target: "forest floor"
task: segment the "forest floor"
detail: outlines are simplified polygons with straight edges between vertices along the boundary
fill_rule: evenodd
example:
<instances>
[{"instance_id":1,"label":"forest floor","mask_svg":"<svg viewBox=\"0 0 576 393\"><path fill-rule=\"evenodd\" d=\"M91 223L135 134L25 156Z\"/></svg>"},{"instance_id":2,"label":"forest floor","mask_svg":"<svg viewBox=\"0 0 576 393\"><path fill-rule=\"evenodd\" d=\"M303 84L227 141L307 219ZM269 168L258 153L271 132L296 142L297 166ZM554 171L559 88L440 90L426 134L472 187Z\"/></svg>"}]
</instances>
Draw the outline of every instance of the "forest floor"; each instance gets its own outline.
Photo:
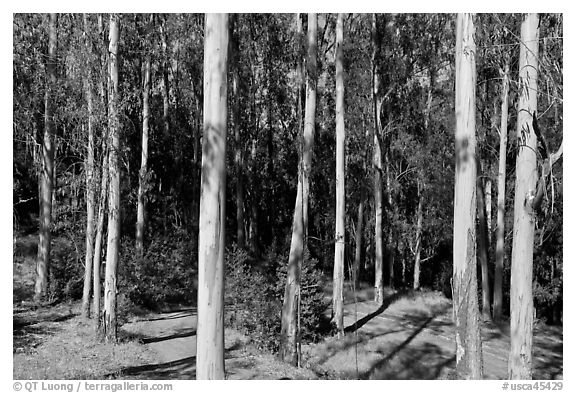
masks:
<instances>
[{"instance_id":1,"label":"forest floor","mask_svg":"<svg viewBox=\"0 0 576 393\"><path fill-rule=\"evenodd\" d=\"M365 287L354 294L348 290L345 294L345 338L329 337L318 343L302 346L303 368L295 368L280 362L274 355L257 350L246 337L234 330L225 329L225 366L227 379L454 379L455 355L451 302L438 292L387 291L382 306L372 301L372 288ZM15 258L14 266L13 329L13 379L195 379L196 309L189 307L179 307L159 312L139 312L120 328L120 342L116 345L99 343L95 338L91 322L80 317L80 302L58 304L38 309L26 299L32 295L33 264L23 263L22 258ZM537 323L534 332L534 379L561 379L563 375L563 335L561 327ZM484 371L486 379L505 379L507 375L507 357L510 346L509 324L484 323L482 328Z\"/></svg>"}]
</instances>

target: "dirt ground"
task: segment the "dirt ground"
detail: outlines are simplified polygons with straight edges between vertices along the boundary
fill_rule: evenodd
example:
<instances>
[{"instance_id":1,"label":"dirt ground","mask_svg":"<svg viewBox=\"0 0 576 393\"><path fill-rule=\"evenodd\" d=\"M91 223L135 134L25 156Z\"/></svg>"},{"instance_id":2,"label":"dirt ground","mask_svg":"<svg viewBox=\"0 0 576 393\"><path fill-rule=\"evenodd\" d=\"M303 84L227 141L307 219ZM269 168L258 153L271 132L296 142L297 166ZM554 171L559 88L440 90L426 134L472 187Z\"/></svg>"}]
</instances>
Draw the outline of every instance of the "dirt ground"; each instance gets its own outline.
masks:
<instances>
[{"instance_id":1,"label":"dirt ground","mask_svg":"<svg viewBox=\"0 0 576 393\"><path fill-rule=\"evenodd\" d=\"M429 292L413 294L407 293L389 294L382 306L365 299L357 303L348 302L345 307L346 336L339 340L333 337L317 344L303 346L303 369L289 367L277 361L272 355L262 354L247 345L246 338L231 330L226 330L226 378L231 379L325 379L454 379L455 353L451 303L440 294ZM138 368L125 370L124 375L145 379L176 378L188 379L194 377L196 337L195 333L196 319L195 310L189 309L160 315L135 322L125 326L127 330L142 337L142 341L157 355L158 362ZM535 330L534 345L534 379L563 379L563 342L561 329L539 325ZM510 343L509 333L504 327L486 323L482 330L483 344L484 374L486 379L507 379L507 359Z\"/></svg>"},{"instance_id":2,"label":"dirt ground","mask_svg":"<svg viewBox=\"0 0 576 393\"><path fill-rule=\"evenodd\" d=\"M302 346L303 368L295 368L282 363L271 354L258 351L246 337L235 331L227 329L225 335L225 366L227 379L454 379L455 354L451 302L437 292L387 292L382 307L372 301L372 289L366 287L354 294L348 289L345 294L345 317L346 335L341 340L331 336L319 343ZM196 309L186 307L155 313L148 313L135 318L122 326L120 345L102 344L95 340L91 323L80 318L80 303L63 303L42 309L35 309L32 304L23 300L31 296L33 272L32 264L14 262L13 336L14 379L195 379L196 324ZM537 324L534 331L534 379L563 379L563 328ZM482 329L485 379L505 379L507 375L507 358L510 345L510 333L507 324L497 325L485 322Z\"/></svg>"}]
</instances>

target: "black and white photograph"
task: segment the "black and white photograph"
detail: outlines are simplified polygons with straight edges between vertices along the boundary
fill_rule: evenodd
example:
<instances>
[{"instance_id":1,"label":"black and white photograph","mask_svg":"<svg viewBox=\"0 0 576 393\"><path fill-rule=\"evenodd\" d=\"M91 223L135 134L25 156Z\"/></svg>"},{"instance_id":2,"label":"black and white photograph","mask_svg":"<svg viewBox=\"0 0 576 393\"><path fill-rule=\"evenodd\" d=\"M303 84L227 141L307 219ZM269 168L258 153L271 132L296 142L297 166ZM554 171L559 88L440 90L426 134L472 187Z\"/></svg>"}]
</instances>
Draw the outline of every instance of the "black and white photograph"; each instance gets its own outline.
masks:
<instances>
[{"instance_id":1,"label":"black and white photograph","mask_svg":"<svg viewBox=\"0 0 576 393\"><path fill-rule=\"evenodd\" d=\"M12 14L12 391L98 391L123 388L119 390L173 390L170 380L499 380L493 390L564 390L564 304L563 113L564 13L494 13L387 13L385 4L376 4L372 13L108 13L66 13L16 12Z\"/></svg>"}]
</instances>

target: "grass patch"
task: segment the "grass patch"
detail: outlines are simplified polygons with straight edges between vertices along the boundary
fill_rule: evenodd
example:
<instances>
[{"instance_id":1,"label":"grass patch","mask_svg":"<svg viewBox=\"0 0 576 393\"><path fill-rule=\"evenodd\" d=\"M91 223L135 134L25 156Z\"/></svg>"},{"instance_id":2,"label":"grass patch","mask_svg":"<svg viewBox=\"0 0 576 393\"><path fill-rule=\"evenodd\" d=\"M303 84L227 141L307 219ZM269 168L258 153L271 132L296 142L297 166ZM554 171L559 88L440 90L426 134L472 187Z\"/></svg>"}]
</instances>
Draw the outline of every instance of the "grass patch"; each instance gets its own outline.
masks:
<instances>
[{"instance_id":1,"label":"grass patch","mask_svg":"<svg viewBox=\"0 0 576 393\"><path fill-rule=\"evenodd\" d=\"M121 333L119 345L101 343L96 340L91 321L86 321L78 316L73 316L67 319L55 322L49 321L31 324L14 332L15 352L13 356L14 365L13 378L23 380L30 379L34 380L55 379L87 379L126 378L120 374L122 369L129 367L138 366L150 362L152 355L138 340Z\"/></svg>"}]
</instances>

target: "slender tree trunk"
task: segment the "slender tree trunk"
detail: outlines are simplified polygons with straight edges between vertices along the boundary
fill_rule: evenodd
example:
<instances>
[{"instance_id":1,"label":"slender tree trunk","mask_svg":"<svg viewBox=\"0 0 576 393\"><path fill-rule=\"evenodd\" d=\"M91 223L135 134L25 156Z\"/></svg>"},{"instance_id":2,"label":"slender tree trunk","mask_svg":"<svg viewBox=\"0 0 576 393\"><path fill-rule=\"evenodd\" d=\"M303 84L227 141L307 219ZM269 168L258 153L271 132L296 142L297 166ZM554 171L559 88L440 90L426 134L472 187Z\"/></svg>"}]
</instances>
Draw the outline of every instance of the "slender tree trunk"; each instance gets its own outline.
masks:
<instances>
[{"instance_id":1,"label":"slender tree trunk","mask_svg":"<svg viewBox=\"0 0 576 393\"><path fill-rule=\"evenodd\" d=\"M362 252L362 235L363 231L364 219L364 196L362 192L358 206L358 212L356 228L355 241L355 248L354 269L353 267L354 275L354 283L356 288L358 287L359 283L360 272Z\"/></svg>"},{"instance_id":2,"label":"slender tree trunk","mask_svg":"<svg viewBox=\"0 0 576 393\"><path fill-rule=\"evenodd\" d=\"M144 71L144 77L142 93L143 104L142 113L143 122L142 127L141 152L141 164L139 174L139 184L137 200L136 244L136 249L139 256L143 256L146 212L146 194L147 182L148 160L149 119L150 115L150 107L149 103L150 91L151 61L151 56L148 52L143 65Z\"/></svg>"},{"instance_id":3,"label":"slender tree trunk","mask_svg":"<svg viewBox=\"0 0 576 393\"><path fill-rule=\"evenodd\" d=\"M101 260L102 242L104 231L104 221L106 217L106 208L108 191L108 179L109 175L108 162L109 155L108 148L108 131L105 127L102 132L101 150L102 152L101 178L100 195L98 204L98 220L94 245L93 268L93 293L94 329L98 338L101 339L103 334L101 312ZM101 56L102 64L99 87L103 111L106 116L108 115L108 74L106 64L108 63L107 56L107 42L104 30L104 23L102 14L98 14L98 29L101 36L102 52Z\"/></svg>"},{"instance_id":4,"label":"slender tree trunk","mask_svg":"<svg viewBox=\"0 0 576 393\"><path fill-rule=\"evenodd\" d=\"M93 97L91 65L89 61L86 65L87 69L87 75L85 76L84 85L87 103L88 117L88 139L86 169L86 204L87 212L86 235L85 270L82 304L82 315L85 319L90 317L90 296L92 267L94 248L94 230L95 196L94 161L94 153L95 149L94 142L94 132L93 128L94 122ZM83 14L84 32L86 36L85 46L86 50L86 55L91 59L91 52L90 48L88 18L87 14Z\"/></svg>"},{"instance_id":5,"label":"slender tree trunk","mask_svg":"<svg viewBox=\"0 0 576 393\"><path fill-rule=\"evenodd\" d=\"M104 332L106 342L117 342L117 334L116 304L117 286L117 267L119 255L120 227L120 167L119 163L120 141L120 126L118 108L119 95L118 85L119 63L118 48L120 19L118 15L110 14L109 56L110 83L109 90L110 97L109 102L109 114L108 118L110 138L109 163L109 177L110 185L109 189L108 230L106 262L104 300Z\"/></svg>"},{"instance_id":6,"label":"slender tree trunk","mask_svg":"<svg viewBox=\"0 0 576 393\"><path fill-rule=\"evenodd\" d=\"M420 273L421 251L421 243L423 220L423 194L420 183L419 179L417 183L418 198L417 217L416 236L415 257L414 270L414 274L413 289L417 291L420 287Z\"/></svg>"},{"instance_id":7,"label":"slender tree trunk","mask_svg":"<svg viewBox=\"0 0 576 393\"><path fill-rule=\"evenodd\" d=\"M420 270L421 258L423 221L423 207L424 197L420 177L417 181L418 200L417 215L416 242L415 255L413 289L416 290L420 288ZM427 140L429 133L429 128L434 85L435 83L435 73L431 68L429 75L430 83L427 95L427 101L424 116L424 122L425 136Z\"/></svg>"},{"instance_id":8,"label":"slender tree trunk","mask_svg":"<svg viewBox=\"0 0 576 393\"><path fill-rule=\"evenodd\" d=\"M234 15L231 19L230 25L231 30L232 48L231 52L232 60L232 86L234 99L233 116L234 128L235 150L234 160L236 176L236 203L237 243L238 247L245 248L246 238L245 234L244 201L243 163L242 154L243 147L240 130L240 107L241 103L240 88L239 39L238 33L235 28L238 16Z\"/></svg>"},{"instance_id":9,"label":"slender tree trunk","mask_svg":"<svg viewBox=\"0 0 576 393\"><path fill-rule=\"evenodd\" d=\"M479 260L481 269L482 297L482 316L484 320L490 320L491 316L490 311L490 296L488 270L488 261L487 222L485 210L484 186L480 177L477 181L477 189L478 203L477 207L478 211L478 236Z\"/></svg>"},{"instance_id":10,"label":"slender tree trunk","mask_svg":"<svg viewBox=\"0 0 576 393\"><path fill-rule=\"evenodd\" d=\"M98 220L94 245L93 268L93 301L94 323L95 332L100 336L102 327L101 314L101 276L100 278L102 240L104 231L104 222L106 215L106 206L108 190L108 179L109 175L108 170L108 150L106 140L107 136L104 132L102 146L102 155L103 153L101 172L101 184L98 211Z\"/></svg>"},{"instance_id":11,"label":"slender tree trunk","mask_svg":"<svg viewBox=\"0 0 576 393\"><path fill-rule=\"evenodd\" d=\"M198 319L197 330L196 379L225 379L224 360L224 293L225 213L226 167L227 97L228 39L229 41L228 14L205 14L204 67L204 135L202 143L202 162L199 241L198 249L199 263L198 290Z\"/></svg>"},{"instance_id":12,"label":"slender tree trunk","mask_svg":"<svg viewBox=\"0 0 576 393\"><path fill-rule=\"evenodd\" d=\"M509 67L507 63L503 72L502 91L501 116L498 178L497 213L497 220L496 239L494 289L493 306L493 316L495 321L500 321L502 317L502 286L504 259L505 214L506 180L506 159L508 135L508 99L509 83L508 79L509 73Z\"/></svg>"},{"instance_id":13,"label":"slender tree trunk","mask_svg":"<svg viewBox=\"0 0 576 393\"><path fill-rule=\"evenodd\" d=\"M345 139L344 112L344 96L343 41L343 14L339 13L337 18L336 35L336 216L335 249L333 280L333 312L339 337L344 335L343 306L344 266L345 244Z\"/></svg>"},{"instance_id":14,"label":"slender tree trunk","mask_svg":"<svg viewBox=\"0 0 576 393\"><path fill-rule=\"evenodd\" d=\"M456 371L459 379L482 379L482 352L477 294L476 259L476 148L475 121L476 109L475 102L476 68L475 60L476 50L474 39L473 14L458 14L456 37L456 155L454 211L453 259L453 301L455 325L456 351Z\"/></svg>"},{"instance_id":15,"label":"slender tree trunk","mask_svg":"<svg viewBox=\"0 0 576 393\"><path fill-rule=\"evenodd\" d=\"M316 103L316 74L317 42L317 15L310 13L308 17L308 37L306 83L306 94L303 139L303 146L299 171L298 187L294 215L291 244L287 272L287 279L283 303L280 346L280 356L282 360L294 365L298 365L298 345L299 341L298 322L300 295L300 274L304 256L308 221L308 210L309 182L315 125Z\"/></svg>"},{"instance_id":16,"label":"slender tree trunk","mask_svg":"<svg viewBox=\"0 0 576 393\"><path fill-rule=\"evenodd\" d=\"M535 196L538 177L536 152L537 140L532 123L532 115L537 109L537 98L539 19L538 14L529 14L524 17L521 27L520 59L519 63L520 93L518 105L517 127L518 151L516 162L516 179L514 209L514 222L511 267L510 307L511 313L511 347L508 368L510 379L532 379L533 297L532 293L534 226L534 213L531 201Z\"/></svg>"},{"instance_id":17,"label":"slender tree trunk","mask_svg":"<svg viewBox=\"0 0 576 393\"><path fill-rule=\"evenodd\" d=\"M37 302L46 299L48 289L48 278L50 261L51 241L52 210L53 204L52 198L54 181L54 147L52 139L54 125L53 122L53 97L57 82L56 77L56 56L58 15L54 13L49 15L49 31L48 56L46 68L47 76L45 97L44 101L45 107L44 132L42 144L42 169L40 179L40 225L38 251L36 267L35 293L34 298Z\"/></svg>"},{"instance_id":18,"label":"slender tree trunk","mask_svg":"<svg viewBox=\"0 0 576 393\"><path fill-rule=\"evenodd\" d=\"M377 26L376 14L372 14L372 43L373 47L372 54L372 79L374 114L374 129L373 152L374 178L375 230L375 282L374 301L380 303L382 302L384 294L383 277L383 234L382 230L383 208L382 181L382 155L380 141L381 126L380 121L380 116L382 101L379 92L379 79L378 68L376 64L378 54L379 38Z\"/></svg>"}]
</instances>

